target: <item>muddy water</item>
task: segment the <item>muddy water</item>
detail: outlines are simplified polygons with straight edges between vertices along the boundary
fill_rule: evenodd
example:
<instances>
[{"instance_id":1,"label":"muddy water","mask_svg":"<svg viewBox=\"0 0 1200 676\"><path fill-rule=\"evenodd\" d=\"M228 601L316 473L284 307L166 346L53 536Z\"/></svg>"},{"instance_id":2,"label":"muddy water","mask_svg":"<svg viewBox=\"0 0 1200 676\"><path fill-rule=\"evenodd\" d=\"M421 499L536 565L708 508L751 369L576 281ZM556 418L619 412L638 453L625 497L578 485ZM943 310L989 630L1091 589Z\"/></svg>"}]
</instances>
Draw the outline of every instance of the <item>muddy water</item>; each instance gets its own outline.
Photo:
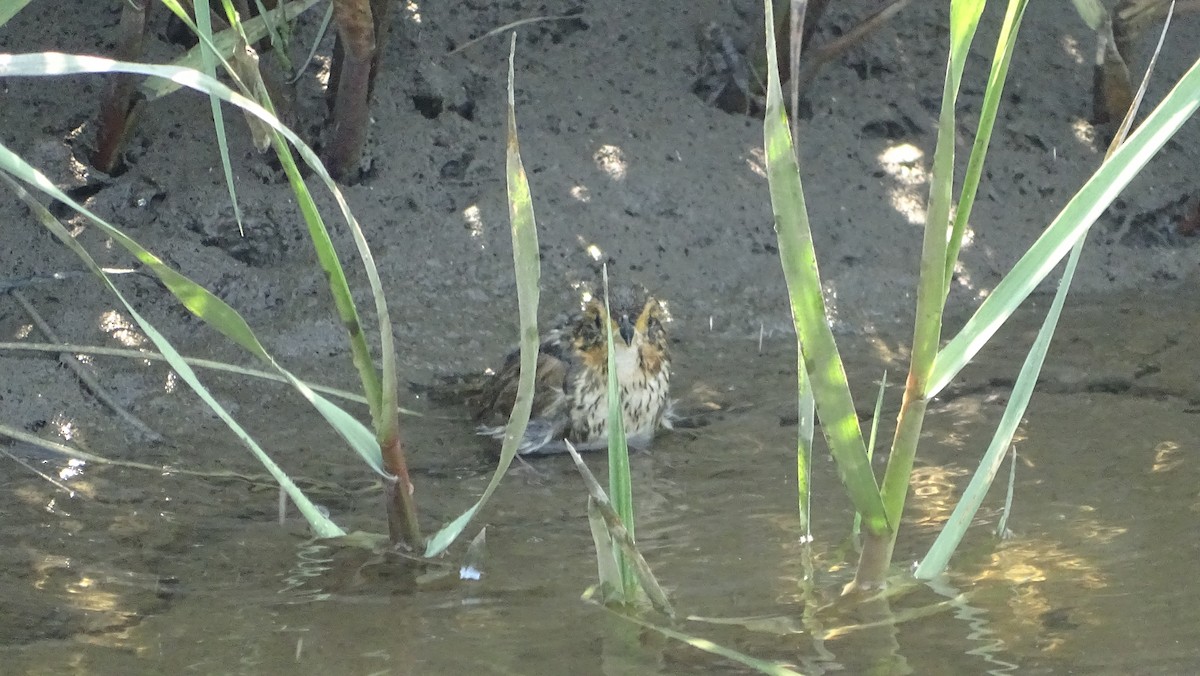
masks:
<instances>
[{"instance_id":1,"label":"muddy water","mask_svg":"<svg viewBox=\"0 0 1200 676\"><path fill-rule=\"evenodd\" d=\"M852 515L827 455L817 454L812 585L807 584L795 515L792 349L784 338L735 337L680 331L678 389L691 403L713 399L727 408L701 428L675 432L633 459L640 544L684 617L678 629L811 673L1193 673L1200 668L1200 586L1195 585L1200 472L1196 456L1200 365L1189 330L1200 314L1190 299L1155 304L1131 298L1075 309L1066 318L1043 385L1020 432L1010 539L992 536L1005 491L994 489L945 579L898 596L888 609L834 606L837 591L851 576L855 557L844 541ZM285 526L275 525L276 495L266 484L110 467L71 467L23 452L23 458L77 490L73 498L11 463L5 473L0 671L6 674L210 673L231 674L546 674L743 673L740 667L627 626L579 598L595 575L581 486L568 460L553 457L513 471L481 521L488 524L486 572L481 582L415 579L401 566L353 548L311 543L294 512ZM901 571L923 554L983 452L1034 324L1014 327L931 410L896 562ZM257 430L292 473L328 482L310 490L344 528L380 531L380 499L351 455L310 425L314 416L283 393L218 379L217 391L269 422ZM419 498L426 525L441 524L465 508L486 483L488 462L462 421L427 418L407 421ZM126 457L193 468L257 472L252 461L204 416L167 431L178 445ZM885 366L897 373L904 349L865 335L850 367L862 402ZM885 419L893 420L900 391L890 388Z\"/></svg>"}]
</instances>

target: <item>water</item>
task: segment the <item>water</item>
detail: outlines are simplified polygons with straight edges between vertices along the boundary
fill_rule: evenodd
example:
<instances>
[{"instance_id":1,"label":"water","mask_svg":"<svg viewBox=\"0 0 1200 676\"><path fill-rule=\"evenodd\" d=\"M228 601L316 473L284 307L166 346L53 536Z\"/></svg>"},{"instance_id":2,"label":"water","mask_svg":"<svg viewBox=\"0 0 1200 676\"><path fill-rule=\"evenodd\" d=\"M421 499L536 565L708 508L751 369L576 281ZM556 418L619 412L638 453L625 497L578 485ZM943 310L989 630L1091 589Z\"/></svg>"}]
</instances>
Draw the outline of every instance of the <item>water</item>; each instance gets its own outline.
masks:
<instances>
[{"instance_id":1,"label":"water","mask_svg":"<svg viewBox=\"0 0 1200 676\"><path fill-rule=\"evenodd\" d=\"M1200 670L1200 587L1194 584L1200 471L1195 454L1199 364L1182 329L1196 324L1194 301L1158 304L1120 300L1069 314L1019 437L1011 539L993 537L1004 490L998 483L943 580L909 588L885 605L839 605L837 591L852 577L855 556L844 540L852 515L827 454L817 454L812 582L807 582L795 516L793 358L785 339L732 338L680 332L677 382L691 400L714 399L729 409L698 430L673 433L633 459L639 543L683 618L675 628L808 673L1025 674L1179 674ZM416 578L402 565L354 548L309 542L294 512L285 526L275 525L276 495L267 484L89 465L64 481L77 491L75 498L10 463L3 492L0 671L6 674L210 673L215 674L745 674L747 669L623 623L579 597L596 576L582 488L569 459L548 458L512 472L477 525L488 524L488 558L481 582ZM1034 324L1027 322L1010 331L963 376L963 385L932 405L896 558L898 576L922 555L951 509L989 439ZM313 415L279 390L227 386L222 394L243 400L242 413L265 411L258 433L291 472L325 482L311 493L347 530L383 531L381 498L351 454L313 425ZM406 420L419 503L427 529L461 513L487 483L488 461L464 423L437 419ZM203 416L167 431L183 450L128 451L129 459L260 473L251 459ZM869 403L883 366L900 382L903 350L878 338L862 342L850 367L858 399ZM63 461L33 457L38 469L58 477ZM900 390L891 388L884 422L894 421ZM603 457L592 454L588 462L603 477ZM465 547L457 546L447 563L454 568Z\"/></svg>"}]
</instances>

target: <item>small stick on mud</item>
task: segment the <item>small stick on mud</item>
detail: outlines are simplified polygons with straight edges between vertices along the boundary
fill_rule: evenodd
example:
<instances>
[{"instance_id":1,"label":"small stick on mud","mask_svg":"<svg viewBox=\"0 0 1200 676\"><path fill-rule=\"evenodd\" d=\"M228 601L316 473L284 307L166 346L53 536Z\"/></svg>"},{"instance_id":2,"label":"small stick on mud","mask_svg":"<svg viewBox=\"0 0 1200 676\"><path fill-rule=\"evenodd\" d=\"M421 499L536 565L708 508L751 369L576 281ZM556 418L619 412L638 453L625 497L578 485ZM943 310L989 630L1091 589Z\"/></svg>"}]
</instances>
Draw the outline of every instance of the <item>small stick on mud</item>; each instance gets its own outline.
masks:
<instances>
[{"instance_id":1,"label":"small stick on mud","mask_svg":"<svg viewBox=\"0 0 1200 676\"><path fill-rule=\"evenodd\" d=\"M864 19L840 37L808 53L808 59L796 78L798 89L803 90L813 81L821 68L827 63L863 41L867 36L890 20L912 1L910 0L894 0Z\"/></svg>"},{"instance_id":2,"label":"small stick on mud","mask_svg":"<svg viewBox=\"0 0 1200 676\"><path fill-rule=\"evenodd\" d=\"M539 16L518 20L492 29L480 36L470 40L447 52L446 56L454 55L488 38L505 33L510 30L524 25L541 22L575 20L580 19L584 16L582 12L555 16Z\"/></svg>"},{"instance_id":3,"label":"small stick on mud","mask_svg":"<svg viewBox=\"0 0 1200 676\"><path fill-rule=\"evenodd\" d=\"M5 448L0 448L0 452L25 468L69 495L74 498L78 493L58 480L26 462L26 461L18 457Z\"/></svg>"},{"instance_id":4,"label":"small stick on mud","mask_svg":"<svg viewBox=\"0 0 1200 676\"><path fill-rule=\"evenodd\" d=\"M102 402L149 440L156 443L164 442L164 437L120 405L104 388L94 376L71 354L62 351L59 355L60 362L72 370L86 388ZM13 289L8 292L25 310L41 333L50 341L54 343L62 342L29 301L20 291Z\"/></svg>"}]
</instances>

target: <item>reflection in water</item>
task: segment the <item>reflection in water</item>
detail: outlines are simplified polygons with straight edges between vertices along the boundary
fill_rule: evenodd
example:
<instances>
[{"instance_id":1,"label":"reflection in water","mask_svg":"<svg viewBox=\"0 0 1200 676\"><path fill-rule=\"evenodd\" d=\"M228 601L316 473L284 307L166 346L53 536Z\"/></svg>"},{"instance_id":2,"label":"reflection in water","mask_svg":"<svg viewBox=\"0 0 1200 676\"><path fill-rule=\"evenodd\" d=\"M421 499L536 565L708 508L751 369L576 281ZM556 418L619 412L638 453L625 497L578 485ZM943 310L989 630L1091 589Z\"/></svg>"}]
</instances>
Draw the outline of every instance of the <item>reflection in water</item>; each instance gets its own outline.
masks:
<instances>
[{"instance_id":1,"label":"reflection in water","mask_svg":"<svg viewBox=\"0 0 1200 676\"><path fill-rule=\"evenodd\" d=\"M1165 441L1160 443L1156 446L1153 463L1151 471L1156 472L1167 472L1178 468L1185 462L1185 457L1179 444L1173 441Z\"/></svg>"},{"instance_id":2,"label":"reflection in water","mask_svg":"<svg viewBox=\"0 0 1200 676\"><path fill-rule=\"evenodd\" d=\"M910 498L906 508L906 520L919 528L935 532L949 517L957 503L960 487L966 484L964 479L969 479L970 472L963 468L948 466L926 466L914 468L910 485Z\"/></svg>"},{"instance_id":3,"label":"reflection in water","mask_svg":"<svg viewBox=\"0 0 1200 676\"><path fill-rule=\"evenodd\" d=\"M1182 440L1194 435L1194 421L1173 401L1064 393L1036 397L1023 432L1010 541L991 535L1004 490L993 491L945 578L891 598L886 612L837 600L858 558L847 537L853 516L824 447L814 453L814 545L801 547L795 504L794 356L786 340L767 340L760 356L751 343L704 336L680 349L679 390L725 406L695 429L678 430L632 458L641 546L681 613L706 619L681 621L680 629L759 657L795 664L806 673L863 673L872 668L921 674L1041 672L1124 673L1139 665L1160 673L1195 672L1194 627L1200 625L1200 592L1188 583L1200 554L1192 533L1200 471ZM481 581L423 584L393 559L310 541L300 523L275 526L273 496L231 484L110 467L90 467L82 476L60 475L74 490L86 485L94 500L55 494L36 476L12 476L0 496L5 512L2 593L13 609L0 622L0 662L15 673L510 673L531 674L598 673L628 657L642 673L746 673L685 646L640 634L620 639L624 626L578 598L595 576L584 492L569 459L545 458L531 472L513 471L477 524L488 527L489 558ZM952 509L1000 414L1003 392L980 387L942 403L927 421L896 563L918 558ZM414 447L441 450L414 454L414 473L424 514L432 525L456 515L484 487L488 470L477 440L457 422L432 417L413 420L407 431ZM381 530L377 493L320 496L347 530ZM293 473L346 481L361 477L361 468L306 451L280 456ZM248 461L240 449L217 447L208 437L193 440L179 466ZM293 448L295 431L281 428L263 438L273 448ZM850 364L851 377L882 372L882 363ZM591 454L588 465L603 477L604 455ZM465 542L444 563L457 572ZM690 363L687 354L721 356ZM262 393L246 391L248 409Z\"/></svg>"}]
</instances>

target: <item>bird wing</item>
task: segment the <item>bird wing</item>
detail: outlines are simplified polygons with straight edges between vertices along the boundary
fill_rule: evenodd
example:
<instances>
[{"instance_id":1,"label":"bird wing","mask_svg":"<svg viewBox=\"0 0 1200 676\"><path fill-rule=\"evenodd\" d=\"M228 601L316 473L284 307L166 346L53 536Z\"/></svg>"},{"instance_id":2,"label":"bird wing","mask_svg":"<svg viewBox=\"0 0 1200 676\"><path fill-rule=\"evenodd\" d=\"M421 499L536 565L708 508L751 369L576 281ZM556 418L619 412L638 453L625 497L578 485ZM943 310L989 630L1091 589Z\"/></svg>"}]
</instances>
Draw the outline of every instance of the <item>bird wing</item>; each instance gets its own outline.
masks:
<instances>
[{"instance_id":1,"label":"bird wing","mask_svg":"<svg viewBox=\"0 0 1200 676\"><path fill-rule=\"evenodd\" d=\"M540 346L536 366L533 403L531 419L555 420L561 418L564 429L566 421L566 393L565 386L569 365L562 350L562 339L557 332L553 332ZM468 405L478 421L500 424L508 418L515 404L520 371L519 351L514 351L508 355L500 369L483 384L478 395L468 400Z\"/></svg>"}]
</instances>

